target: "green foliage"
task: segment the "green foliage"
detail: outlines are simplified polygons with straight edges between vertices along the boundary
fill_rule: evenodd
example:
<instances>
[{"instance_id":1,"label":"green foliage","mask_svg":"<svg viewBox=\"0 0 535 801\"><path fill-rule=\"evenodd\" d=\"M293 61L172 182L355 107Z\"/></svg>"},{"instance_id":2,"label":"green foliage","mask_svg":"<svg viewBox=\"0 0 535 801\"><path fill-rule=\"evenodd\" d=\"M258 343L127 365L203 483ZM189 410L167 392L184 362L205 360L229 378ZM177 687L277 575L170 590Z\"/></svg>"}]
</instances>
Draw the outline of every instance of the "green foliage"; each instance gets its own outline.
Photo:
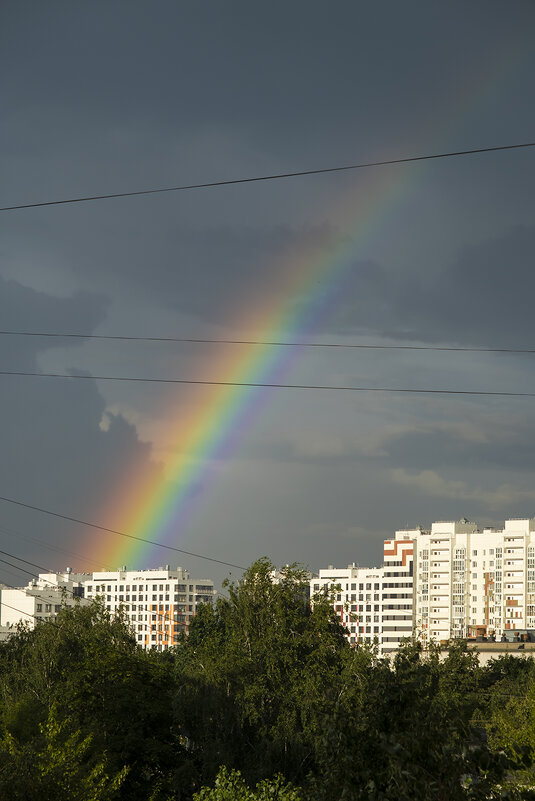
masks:
<instances>
[{"instance_id":1,"label":"green foliage","mask_svg":"<svg viewBox=\"0 0 535 801\"><path fill-rule=\"evenodd\" d=\"M451 646L446 656L433 647L426 653L410 642L391 659L380 658L374 648L350 648L328 596L307 597L308 582L302 569L294 565L282 570L281 581L273 582L271 562L264 558L252 565L238 584L226 584L228 596L200 609L186 637L175 650L164 653L139 649L123 619L110 616L99 603L62 609L55 623L41 623L32 631L22 626L14 637L0 647L0 798L15 801L194 801L222 801L473 801L535 798L535 664L530 660L508 657L479 668L476 656L459 643Z\"/></svg>"},{"instance_id":2,"label":"green foliage","mask_svg":"<svg viewBox=\"0 0 535 801\"><path fill-rule=\"evenodd\" d=\"M509 776L509 783L517 788L535 787L535 662L531 659L508 657L502 659L494 668L495 675L500 677L491 690L486 717L486 725L490 743L496 753L504 751L510 758L517 771ZM535 791L531 797L535 798Z\"/></svg>"},{"instance_id":3,"label":"green foliage","mask_svg":"<svg viewBox=\"0 0 535 801\"><path fill-rule=\"evenodd\" d=\"M484 731L470 722L480 702L478 687L481 673L476 657L460 645L452 646L445 661L441 663L438 649L422 654L418 646L408 645L396 654L392 665L385 660L370 661L369 655L358 656L348 662L343 689L334 715L325 721L324 750L314 782L316 799L350 799L372 801L426 799L440 801L489 798L492 788L505 777L510 762L502 755L493 754L487 744Z\"/></svg>"},{"instance_id":4,"label":"green foliage","mask_svg":"<svg viewBox=\"0 0 535 801\"><path fill-rule=\"evenodd\" d=\"M266 558L252 564L239 584L227 584L228 598L219 599L215 607L204 607L191 624L189 636L182 644L177 655L177 666L179 690L176 703L182 714L184 729L202 775L213 778L221 764L239 768L251 784L279 770L292 781L299 782L314 766L321 717L335 696L344 652L350 650L328 599L320 600L311 608L307 597L308 583L304 571L295 566L284 569L279 583L273 583L271 573L273 566Z\"/></svg>"},{"instance_id":5,"label":"green foliage","mask_svg":"<svg viewBox=\"0 0 535 801\"><path fill-rule=\"evenodd\" d=\"M79 730L72 731L72 721L61 717L57 708L53 706L45 723L40 725L40 735L34 742L21 744L10 732L5 732L0 745L0 798L9 798L13 801L55 801L59 798L66 801L111 801L117 797L117 791L124 781L127 773L126 767L111 777L108 773L106 756L90 757L92 735L84 737Z\"/></svg>"},{"instance_id":6,"label":"green foliage","mask_svg":"<svg viewBox=\"0 0 535 801\"><path fill-rule=\"evenodd\" d=\"M173 734L171 672L159 655L145 653L139 649L123 620L111 617L100 604L61 609L54 624L42 622L32 631L23 628L0 649L0 697L2 701L0 723L4 746L11 742L9 766L17 759L22 763L29 753L51 760L52 756L43 740L44 733L51 732L51 714L62 732L66 725L81 747L80 760L92 764L106 764L110 775L123 777L120 797L145 800L166 774L172 787L172 773L179 768L182 749ZM73 748L75 740L66 740Z\"/></svg>"},{"instance_id":7,"label":"green foliage","mask_svg":"<svg viewBox=\"0 0 535 801\"><path fill-rule=\"evenodd\" d=\"M302 801L302 797L297 789L288 784L280 774L271 779L261 780L254 790L249 789L239 772L222 767L218 774L213 788L202 788L200 792L194 794L193 801Z\"/></svg>"}]
</instances>

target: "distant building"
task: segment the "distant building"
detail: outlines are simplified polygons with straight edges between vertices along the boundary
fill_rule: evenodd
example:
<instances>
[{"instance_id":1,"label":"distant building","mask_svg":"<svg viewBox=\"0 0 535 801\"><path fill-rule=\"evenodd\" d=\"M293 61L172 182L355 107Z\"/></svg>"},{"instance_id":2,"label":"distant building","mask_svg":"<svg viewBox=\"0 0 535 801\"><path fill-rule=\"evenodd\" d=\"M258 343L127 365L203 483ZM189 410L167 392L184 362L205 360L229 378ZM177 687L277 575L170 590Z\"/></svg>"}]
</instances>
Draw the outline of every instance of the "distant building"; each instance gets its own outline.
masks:
<instances>
[{"instance_id":1,"label":"distant building","mask_svg":"<svg viewBox=\"0 0 535 801\"><path fill-rule=\"evenodd\" d=\"M212 603L216 595L213 582L209 579L192 579L188 571L181 567L174 569L166 568L131 571L125 570L95 572L84 581L85 597L89 600L100 597L108 610L113 613L121 609L135 634L138 644L146 649L166 650L178 641L179 633L188 631L189 624L201 603Z\"/></svg>"},{"instance_id":2,"label":"distant building","mask_svg":"<svg viewBox=\"0 0 535 801\"><path fill-rule=\"evenodd\" d=\"M516 632L535 632L535 518L507 519L503 529L481 528L468 520L436 522L429 529L396 530L394 538L384 541L384 562L382 567L370 570L353 565L343 569L330 567L319 571L319 578L310 581L312 593L330 585L341 585L334 601L335 608L348 631L350 643L371 642L377 637L381 654L395 651L404 637L414 636L426 645L430 642L440 643L455 638L496 640Z\"/></svg>"},{"instance_id":3,"label":"distant building","mask_svg":"<svg viewBox=\"0 0 535 801\"><path fill-rule=\"evenodd\" d=\"M138 645L146 649L165 650L177 642L180 632L187 632L191 620L201 603L212 603L216 595L213 581L209 579L192 579L188 571L180 567L174 569L166 568L131 571L124 569L116 571L101 571L92 573L74 574L69 569L64 573L41 574L24 588L0 587L0 641L6 638L14 626L20 621L28 623L31 628L39 621L52 619L63 605L72 606L78 601L85 603L99 597L108 611L113 614L121 610L132 629Z\"/></svg>"},{"instance_id":4,"label":"distant building","mask_svg":"<svg viewBox=\"0 0 535 801\"><path fill-rule=\"evenodd\" d=\"M535 629L535 519L513 519L505 521L504 529L478 528L476 524L467 521L434 523L429 531L421 531L415 541L417 583L415 623L423 641L439 641L455 637L500 636L506 631Z\"/></svg>"},{"instance_id":5,"label":"distant building","mask_svg":"<svg viewBox=\"0 0 535 801\"><path fill-rule=\"evenodd\" d=\"M27 623L32 629L37 622L53 618L62 605L72 606L84 596L84 582L88 574L75 574L68 568L64 573L54 573L40 574L38 578L31 580L28 585L22 588L10 588L3 585L0 588L0 625L2 629L0 633L0 639L5 639L8 630L20 622Z\"/></svg>"},{"instance_id":6,"label":"distant building","mask_svg":"<svg viewBox=\"0 0 535 801\"><path fill-rule=\"evenodd\" d=\"M402 638L412 637L414 626L413 538L414 532L399 532L396 540L386 540L384 544L384 565L379 568L359 568L354 563L346 568L334 568L332 565L319 571L318 577L310 580L311 594L336 587L333 604L341 622L348 631L348 639L351 645L378 643L380 655L398 650Z\"/></svg>"}]
</instances>

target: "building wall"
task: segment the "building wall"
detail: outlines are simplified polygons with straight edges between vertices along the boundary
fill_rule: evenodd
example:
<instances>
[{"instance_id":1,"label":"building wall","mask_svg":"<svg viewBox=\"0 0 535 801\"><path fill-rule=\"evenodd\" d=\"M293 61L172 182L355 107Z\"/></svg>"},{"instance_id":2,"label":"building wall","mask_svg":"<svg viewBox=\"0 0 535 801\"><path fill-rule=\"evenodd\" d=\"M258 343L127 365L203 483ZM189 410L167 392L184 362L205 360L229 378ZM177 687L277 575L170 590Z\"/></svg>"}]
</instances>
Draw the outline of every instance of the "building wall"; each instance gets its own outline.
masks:
<instances>
[{"instance_id":1,"label":"building wall","mask_svg":"<svg viewBox=\"0 0 535 801\"><path fill-rule=\"evenodd\" d=\"M121 609L132 627L139 645L147 649L165 650L177 642L180 632L187 632L191 619L195 614L200 603L213 601L216 595L213 582L208 579L192 579L188 571L180 567L174 570L168 567L154 570L129 571L125 570L96 572L84 582L85 597L90 600L97 597L102 598L107 609L112 613Z\"/></svg>"},{"instance_id":2,"label":"building wall","mask_svg":"<svg viewBox=\"0 0 535 801\"><path fill-rule=\"evenodd\" d=\"M500 636L506 630L535 629L535 519L518 519L505 521L503 529L478 529L475 524L450 522L434 523L430 532L421 532L416 539L417 565L416 626L424 640L441 640L457 637L475 636L479 634Z\"/></svg>"},{"instance_id":3,"label":"building wall","mask_svg":"<svg viewBox=\"0 0 535 801\"><path fill-rule=\"evenodd\" d=\"M15 625L21 621L33 628L36 622L53 618L60 608L62 604L71 606L78 602L82 595L82 583L87 574L74 574L69 571L64 573L40 574L38 579L30 581L26 587L20 588L11 588L3 586L0 590L0 626L6 627Z\"/></svg>"},{"instance_id":4,"label":"building wall","mask_svg":"<svg viewBox=\"0 0 535 801\"><path fill-rule=\"evenodd\" d=\"M322 569L310 583L312 593L326 586L340 585L333 602L342 622L349 630L348 638L351 644L379 640L380 653L389 653L398 649L402 639L414 635L424 644L481 635L500 638L505 631L535 630L535 518L506 520L503 529L478 528L477 524L465 520L434 522L429 530L420 529L397 530L393 539L384 540L384 565L377 569L359 568L354 564L347 567Z\"/></svg>"},{"instance_id":5,"label":"building wall","mask_svg":"<svg viewBox=\"0 0 535 801\"><path fill-rule=\"evenodd\" d=\"M354 564L344 568L334 568L333 566L320 570L318 576L310 580L311 595L325 590L334 591L333 604L340 621L348 630L348 639L351 644L365 643L372 644L376 639L380 642L382 618L382 600L383 568L359 568Z\"/></svg>"}]
</instances>

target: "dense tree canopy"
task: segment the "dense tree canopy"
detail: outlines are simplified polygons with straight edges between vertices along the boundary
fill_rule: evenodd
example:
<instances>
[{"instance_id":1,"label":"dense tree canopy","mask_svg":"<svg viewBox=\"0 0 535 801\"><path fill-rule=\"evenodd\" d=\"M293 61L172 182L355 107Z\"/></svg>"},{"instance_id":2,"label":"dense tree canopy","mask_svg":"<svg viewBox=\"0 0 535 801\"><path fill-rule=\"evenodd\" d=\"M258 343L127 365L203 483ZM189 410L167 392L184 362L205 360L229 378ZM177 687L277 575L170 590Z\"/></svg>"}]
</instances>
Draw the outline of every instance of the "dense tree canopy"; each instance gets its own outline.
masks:
<instances>
[{"instance_id":1,"label":"dense tree canopy","mask_svg":"<svg viewBox=\"0 0 535 801\"><path fill-rule=\"evenodd\" d=\"M483 669L463 643L452 644L446 655L409 643L391 660L380 658L372 648L350 648L329 597L308 598L306 575L298 566L284 568L274 581L272 564L264 558L252 565L238 584L228 584L215 605L202 607L178 647L165 653L141 651L123 619L110 616L99 603L62 609L55 621L39 623L33 631L23 627L0 648L0 800L150 801L347 801L446 801L535 798L535 664L530 659L502 657Z\"/></svg>"}]
</instances>

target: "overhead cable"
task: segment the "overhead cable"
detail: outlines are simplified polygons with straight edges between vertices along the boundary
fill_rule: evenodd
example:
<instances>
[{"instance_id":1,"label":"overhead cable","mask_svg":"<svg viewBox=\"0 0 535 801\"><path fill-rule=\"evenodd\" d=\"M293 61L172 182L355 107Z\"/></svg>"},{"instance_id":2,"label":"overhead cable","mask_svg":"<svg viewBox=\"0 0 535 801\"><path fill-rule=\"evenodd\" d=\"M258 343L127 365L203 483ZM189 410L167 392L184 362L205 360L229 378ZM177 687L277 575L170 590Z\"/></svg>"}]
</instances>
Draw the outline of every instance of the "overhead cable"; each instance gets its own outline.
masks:
<instances>
[{"instance_id":1,"label":"overhead cable","mask_svg":"<svg viewBox=\"0 0 535 801\"><path fill-rule=\"evenodd\" d=\"M243 566L200 554L145 538L124 532L78 518L53 511L34 505L6 497L0 495L0 500L17 506L25 508L81 525L105 532L115 534L133 540L146 543L151 545L157 547L197 558L203 559L226 566L233 567L242 570L247 569Z\"/></svg>"},{"instance_id":2,"label":"overhead cable","mask_svg":"<svg viewBox=\"0 0 535 801\"><path fill-rule=\"evenodd\" d=\"M39 332L4 330L0 330L0 336L11 336L45 338L67 338L112 341L138 341L172 343L214 344L229 345L264 346L308 348L327 348L381 350L432 351L457 352L530 354L535 354L535 349L509 348L497 348L458 346L410 345L394 345L359 343L325 342L291 341L273 341L238 339L187 337L145 336L129 335L108 335L58 332Z\"/></svg>"},{"instance_id":3,"label":"overhead cable","mask_svg":"<svg viewBox=\"0 0 535 801\"><path fill-rule=\"evenodd\" d=\"M27 371L0 371L0 376L37 377L41 378L130 382L150 383L176 385L220 386L250 388L287 389L297 390L366 392L372 393L449 395L474 396L519 397L535 397L535 392L501 391L436 389L408 387L371 387L348 385L326 385L249 382L187 379L92 375L63 373L42 373Z\"/></svg>"},{"instance_id":4,"label":"overhead cable","mask_svg":"<svg viewBox=\"0 0 535 801\"><path fill-rule=\"evenodd\" d=\"M315 169L278 173L218 181L180 185L168 187L92 195L5 206L0 208L0 212L50 206L64 205L110 199L210 188L252 183L331 173L429 160L457 157L492 152L503 151L535 147L535 142L513 144L462 150L399 158Z\"/></svg>"}]
</instances>

